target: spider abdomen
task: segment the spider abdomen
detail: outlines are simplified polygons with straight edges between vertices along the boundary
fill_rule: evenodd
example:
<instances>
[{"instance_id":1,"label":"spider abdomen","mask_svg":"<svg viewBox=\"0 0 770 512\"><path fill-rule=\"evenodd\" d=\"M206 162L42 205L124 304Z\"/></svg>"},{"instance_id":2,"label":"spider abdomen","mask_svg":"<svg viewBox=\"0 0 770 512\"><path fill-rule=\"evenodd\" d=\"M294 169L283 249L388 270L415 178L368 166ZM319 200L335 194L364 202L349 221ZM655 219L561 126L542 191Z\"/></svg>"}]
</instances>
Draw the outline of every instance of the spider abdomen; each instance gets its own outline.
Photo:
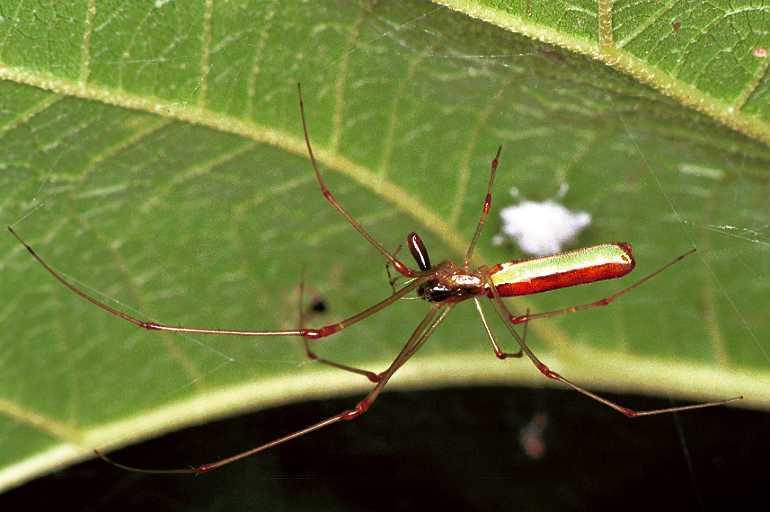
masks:
<instances>
[{"instance_id":1,"label":"spider abdomen","mask_svg":"<svg viewBox=\"0 0 770 512\"><path fill-rule=\"evenodd\" d=\"M516 260L498 264L490 268L490 278L501 297L533 294L550 290L621 277L632 271L635 265L630 244L625 243L611 243L597 245L550 256L525 260ZM488 295L493 295L488 291Z\"/></svg>"}]
</instances>

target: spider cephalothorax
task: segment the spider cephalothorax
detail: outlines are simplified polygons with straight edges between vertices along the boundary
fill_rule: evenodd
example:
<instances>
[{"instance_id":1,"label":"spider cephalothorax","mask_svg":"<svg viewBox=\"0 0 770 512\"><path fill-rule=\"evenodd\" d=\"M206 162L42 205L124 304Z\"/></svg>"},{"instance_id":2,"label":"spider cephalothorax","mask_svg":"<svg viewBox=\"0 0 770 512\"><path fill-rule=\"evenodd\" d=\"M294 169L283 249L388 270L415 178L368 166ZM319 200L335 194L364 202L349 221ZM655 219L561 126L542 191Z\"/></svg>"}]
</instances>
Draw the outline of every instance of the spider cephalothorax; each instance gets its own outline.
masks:
<instances>
[{"instance_id":1,"label":"spider cephalothorax","mask_svg":"<svg viewBox=\"0 0 770 512\"><path fill-rule=\"evenodd\" d=\"M433 276L420 284L416 292L418 296L432 303L439 303L447 301L458 302L470 297L479 295L483 293L483 279L478 273L470 272L450 262L444 262L435 267L431 266L427 249L418 234L412 232L407 237L407 246L422 272L434 271Z\"/></svg>"},{"instance_id":2,"label":"spider cephalothorax","mask_svg":"<svg viewBox=\"0 0 770 512\"><path fill-rule=\"evenodd\" d=\"M460 268L447 262L442 270L438 271L435 277L427 280L418 287L417 291L417 295L429 302L436 303L448 301L455 302L459 302L465 299L484 294L484 289L482 277L476 273L464 271Z\"/></svg>"}]
</instances>

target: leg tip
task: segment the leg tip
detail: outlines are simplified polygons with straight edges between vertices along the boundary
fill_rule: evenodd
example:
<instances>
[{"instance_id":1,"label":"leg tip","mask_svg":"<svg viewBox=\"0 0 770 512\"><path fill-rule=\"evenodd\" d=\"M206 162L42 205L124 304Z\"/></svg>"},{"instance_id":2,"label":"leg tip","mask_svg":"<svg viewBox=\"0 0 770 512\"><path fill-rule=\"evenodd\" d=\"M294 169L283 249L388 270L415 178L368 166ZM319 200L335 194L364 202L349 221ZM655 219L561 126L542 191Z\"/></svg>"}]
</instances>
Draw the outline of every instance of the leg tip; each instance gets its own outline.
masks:
<instances>
[{"instance_id":1,"label":"leg tip","mask_svg":"<svg viewBox=\"0 0 770 512\"><path fill-rule=\"evenodd\" d=\"M190 467L190 472L196 476L204 474L210 472L213 468L214 470L214 466L210 465L201 465L199 466L194 466Z\"/></svg>"}]
</instances>

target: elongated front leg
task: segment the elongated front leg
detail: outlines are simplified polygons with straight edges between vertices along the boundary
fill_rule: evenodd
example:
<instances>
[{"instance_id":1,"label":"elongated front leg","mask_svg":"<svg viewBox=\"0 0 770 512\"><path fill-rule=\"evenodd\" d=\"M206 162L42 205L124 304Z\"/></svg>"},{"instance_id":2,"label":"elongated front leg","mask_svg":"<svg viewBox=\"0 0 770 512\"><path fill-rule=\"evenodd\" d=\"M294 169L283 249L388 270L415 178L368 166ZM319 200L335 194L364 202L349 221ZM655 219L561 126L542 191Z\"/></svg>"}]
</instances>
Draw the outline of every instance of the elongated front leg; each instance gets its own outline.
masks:
<instances>
[{"instance_id":1,"label":"elongated front leg","mask_svg":"<svg viewBox=\"0 0 770 512\"><path fill-rule=\"evenodd\" d=\"M9 226L8 230L27 250L40 265L59 282L73 293L101 309L138 327L149 330L158 331L212 335L256 336L260 337L279 336L298 336L313 340L321 339L334 334L378 312L416 289L427 277L421 277L416 278L388 297L363 311L336 323L330 324L317 328L301 328L285 330L247 330L175 326L139 319L125 312L112 307L87 293L67 280L36 253L34 249L29 245Z\"/></svg>"},{"instance_id":2,"label":"elongated front leg","mask_svg":"<svg viewBox=\"0 0 770 512\"><path fill-rule=\"evenodd\" d=\"M483 272L485 282L489 285L493 295L492 299L496 310L501 320L511 327L509 330L519 344L522 350L542 374L547 378L558 381L587 396L629 417L636 417L678 412L722 405L742 399L742 396L721 400L691 405L639 411L625 407L592 392L574 383L551 369L536 356L523 339L512 327L510 320L513 316L507 307L494 286L488 272Z\"/></svg>"},{"instance_id":3,"label":"elongated front leg","mask_svg":"<svg viewBox=\"0 0 770 512\"><path fill-rule=\"evenodd\" d=\"M407 277L416 277L419 273L412 270L395 256L391 253L360 224L336 199L326 185L319 170L310 141L304 107L304 103L300 84L297 84L298 90L301 119L305 141L311 163L317 180L322 193L327 202L339 212L355 230L359 232L398 272Z\"/></svg>"},{"instance_id":4,"label":"elongated front leg","mask_svg":"<svg viewBox=\"0 0 770 512\"><path fill-rule=\"evenodd\" d=\"M342 421L350 421L356 419L368 411L394 373L407 362L427 340L446 316L451 309L451 305L436 304L432 306L430 310L414 331L396 358L382 374L382 378L374 387L354 408L345 410L335 415L320 421L302 429L251 449L214 462L188 468L158 469L146 469L125 465L114 461L100 452L95 450L96 455L112 465L125 470L134 472L156 474L202 474L222 467L235 461L243 459L320 429Z\"/></svg>"}]
</instances>

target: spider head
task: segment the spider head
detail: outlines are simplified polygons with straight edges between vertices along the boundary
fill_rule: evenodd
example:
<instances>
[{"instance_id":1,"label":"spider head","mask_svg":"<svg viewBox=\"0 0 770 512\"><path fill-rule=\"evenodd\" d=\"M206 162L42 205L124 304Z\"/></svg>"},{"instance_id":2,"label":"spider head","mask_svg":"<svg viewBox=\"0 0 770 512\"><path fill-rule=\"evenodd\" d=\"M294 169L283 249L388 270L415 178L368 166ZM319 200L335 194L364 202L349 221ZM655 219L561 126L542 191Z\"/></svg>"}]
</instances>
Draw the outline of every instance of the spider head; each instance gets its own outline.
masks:
<instances>
[{"instance_id":1,"label":"spider head","mask_svg":"<svg viewBox=\"0 0 770 512\"><path fill-rule=\"evenodd\" d=\"M447 286L437 279L431 279L426 281L419 286L417 290L417 295L429 302L441 302L457 294L457 290Z\"/></svg>"}]
</instances>

